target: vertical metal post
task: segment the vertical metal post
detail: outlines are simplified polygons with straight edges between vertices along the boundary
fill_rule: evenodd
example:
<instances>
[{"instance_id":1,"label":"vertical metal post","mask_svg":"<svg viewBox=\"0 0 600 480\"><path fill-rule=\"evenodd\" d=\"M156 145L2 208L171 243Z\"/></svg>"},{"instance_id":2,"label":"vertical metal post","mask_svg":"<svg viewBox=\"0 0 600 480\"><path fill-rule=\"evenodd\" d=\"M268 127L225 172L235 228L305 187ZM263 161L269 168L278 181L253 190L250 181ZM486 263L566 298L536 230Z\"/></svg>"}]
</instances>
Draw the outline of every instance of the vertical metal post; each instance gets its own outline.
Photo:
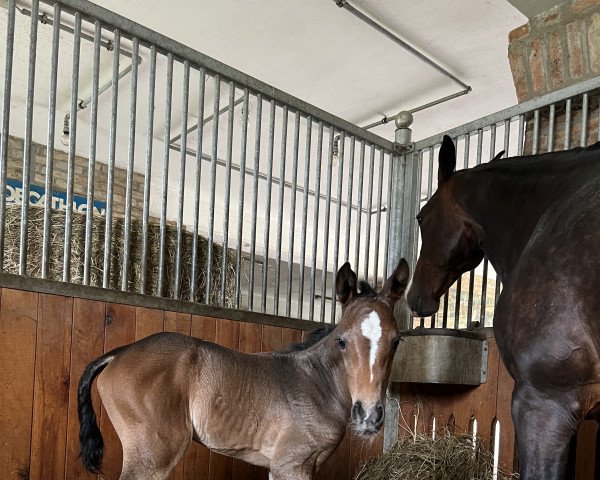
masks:
<instances>
[{"instance_id":1,"label":"vertical metal post","mask_svg":"<svg viewBox=\"0 0 600 480\"><path fill-rule=\"evenodd\" d=\"M307 120L305 147L305 160L303 182L303 202L302 217L301 236L300 273L298 297L298 318L302 319L303 309L305 276L306 256L306 235L308 215L308 195L310 184L309 180L310 174L311 146L312 124L312 118L309 116Z\"/></svg>"},{"instance_id":2,"label":"vertical metal post","mask_svg":"<svg viewBox=\"0 0 600 480\"><path fill-rule=\"evenodd\" d=\"M388 181L387 188L388 192L386 210L386 219L384 235L385 235L384 246L384 251L383 276L384 282L387 278L389 260L390 254L390 247L391 243L390 238L391 232L390 228L391 222L392 188L394 155L390 152L388 156L388 164L387 173ZM401 209L395 214L401 215ZM399 240L396 236L395 241Z\"/></svg>"},{"instance_id":3,"label":"vertical metal post","mask_svg":"<svg viewBox=\"0 0 600 480\"><path fill-rule=\"evenodd\" d=\"M88 167L87 192L87 202L88 208L86 212L85 246L84 257L84 266L83 285L90 285L91 267L92 243L93 211L94 197L94 186L96 158L97 122L99 75L100 47L101 39L101 28L100 23L96 20L94 31L94 49L93 66L92 87L90 117L90 137ZM60 23L55 19L55 25ZM50 192L51 188L45 191Z\"/></svg>"},{"instance_id":4,"label":"vertical metal post","mask_svg":"<svg viewBox=\"0 0 600 480\"><path fill-rule=\"evenodd\" d=\"M346 222L346 232L345 253L344 258L345 262L349 262L351 230L351 217L353 206L352 202L353 200L353 183L355 160L356 138L352 135L350 142L350 154L348 163L349 165L348 169L349 171L348 176L347 199Z\"/></svg>"},{"instance_id":5,"label":"vertical metal post","mask_svg":"<svg viewBox=\"0 0 600 480\"><path fill-rule=\"evenodd\" d=\"M571 130L571 116L572 112L571 108L572 106L572 102L571 98L566 100L565 111L564 137L564 150L568 150L570 148L571 138L570 140Z\"/></svg>"},{"instance_id":6,"label":"vertical metal post","mask_svg":"<svg viewBox=\"0 0 600 480\"><path fill-rule=\"evenodd\" d=\"M294 127L292 163L292 178L290 196L290 215L288 245L288 274L287 283L286 306L285 312L288 318L291 312L292 282L293 284L293 267L294 263L293 259L294 251L296 206L297 188L297 180L299 153L300 119L300 114L297 110L295 114Z\"/></svg>"},{"instance_id":7,"label":"vertical metal post","mask_svg":"<svg viewBox=\"0 0 600 480\"><path fill-rule=\"evenodd\" d=\"M534 155L538 153L539 140L540 118L540 112L537 108L534 112L533 138L532 139L532 154Z\"/></svg>"},{"instance_id":8,"label":"vertical metal post","mask_svg":"<svg viewBox=\"0 0 600 480\"><path fill-rule=\"evenodd\" d=\"M267 195L265 208L264 227L264 244L263 267L261 306L261 312L266 313L267 290L268 270L269 249L270 237L270 219L271 211L272 189L272 178L273 170L274 148L275 116L276 108L275 101L271 99L270 106L269 139L267 160L268 164L268 171L266 183L267 191Z\"/></svg>"},{"instance_id":9,"label":"vertical metal post","mask_svg":"<svg viewBox=\"0 0 600 480\"><path fill-rule=\"evenodd\" d=\"M518 129L518 137L517 156L521 156L523 155L524 147L524 140L525 122L524 115L522 114L518 116L519 120Z\"/></svg>"},{"instance_id":10,"label":"vertical metal post","mask_svg":"<svg viewBox=\"0 0 600 480\"><path fill-rule=\"evenodd\" d=\"M237 235L236 268L235 297L234 308L239 309L241 284L242 256L242 246L243 230L244 210L246 166L247 144L248 117L249 101L249 93L248 88L245 88L243 98L241 144L239 178L239 186Z\"/></svg>"},{"instance_id":11,"label":"vertical metal post","mask_svg":"<svg viewBox=\"0 0 600 480\"><path fill-rule=\"evenodd\" d=\"M231 180L232 162L233 137L234 117L235 87L233 80L229 84L228 122L227 139L226 162L225 189L224 207L223 230L223 247L220 278L221 291L220 296L220 302L222 306L226 306L226 297L228 257L229 218Z\"/></svg>"},{"instance_id":12,"label":"vertical metal post","mask_svg":"<svg viewBox=\"0 0 600 480\"><path fill-rule=\"evenodd\" d=\"M33 0L32 5L30 35L28 72L28 81L26 105L26 122L24 138L23 168L22 175L22 186L23 190L21 205L20 244L19 253L19 275L27 275L27 248L30 187L31 179L32 141L34 99L37 44L37 28L38 22L39 0ZM4 190L0 193L4 196Z\"/></svg>"},{"instance_id":13,"label":"vertical metal post","mask_svg":"<svg viewBox=\"0 0 600 480\"><path fill-rule=\"evenodd\" d=\"M213 125L212 130L211 165L211 182L209 202L208 242L208 247L205 272L206 272L205 301L207 305L211 303L212 278L213 258L214 227L215 205L215 190L217 170L219 112L220 90L220 77L217 73L214 77Z\"/></svg>"},{"instance_id":14,"label":"vertical metal post","mask_svg":"<svg viewBox=\"0 0 600 480\"><path fill-rule=\"evenodd\" d=\"M328 162L327 165L327 184L325 214L324 242L321 284L321 308L320 321L325 322L325 304L327 288L328 255L329 245L330 214L331 208L331 197L332 177L333 155L334 126L329 126L329 141L327 155ZM332 303L331 308L333 308L333 297L336 293L332 287Z\"/></svg>"},{"instance_id":15,"label":"vertical metal post","mask_svg":"<svg viewBox=\"0 0 600 480\"><path fill-rule=\"evenodd\" d=\"M587 144L588 120L589 93L584 93L582 97L581 118L581 127L580 146L584 148Z\"/></svg>"},{"instance_id":16,"label":"vertical metal post","mask_svg":"<svg viewBox=\"0 0 600 480\"><path fill-rule=\"evenodd\" d=\"M150 49L150 60L149 81L148 96L149 94L147 115L148 121L147 132L146 136L147 140L145 164L144 177L144 194L142 221L142 244L140 274L140 293L146 293L147 271L148 243L148 223L150 203L151 173L152 169L153 142L154 126L154 108L155 94L156 72L156 48L153 44Z\"/></svg>"},{"instance_id":17,"label":"vertical metal post","mask_svg":"<svg viewBox=\"0 0 600 480\"><path fill-rule=\"evenodd\" d=\"M550 105L549 113L548 136L547 147L547 151L550 152L554 151L554 141L555 119L555 104Z\"/></svg>"},{"instance_id":18,"label":"vertical metal post","mask_svg":"<svg viewBox=\"0 0 600 480\"><path fill-rule=\"evenodd\" d=\"M358 275L359 270L360 256L361 223L362 217L362 204L363 194L364 172L365 150L365 141L361 140L360 154L359 179L358 191L357 210L356 228L355 245L355 271Z\"/></svg>"},{"instance_id":19,"label":"vertical metal post","mask_svg":"<svg viewBox=\"0 0 600 480\"><path fill-rule=\"evenodd\" d=\"M370 241L372 208L373 190L373 184L375 164L375 146L371 144L370 155L370 161L368 185L367 211L366 218L365 247L364 274L365 281L368 281L370 248L371 246Z\"/></svg>"},{"instance_id":20,"label":"vertical metal post","mask_svg":"<svg viewBox=\"0 0 600 480\"><path fill-rule=\"evenodd\" d=\"M254 307L254 293L255 273L256 251L257 217L259 181L260 171L261 138L262 126L262 104L263 102L262 95L258 94L256 98L256 125L254 145L254 160L253 179L252 202L251 237L250 242L250 261L248 310L252 311Z\"/></svg>"},{"instance_id":21,"label":"vertical metal post","mask_svg":"<svg viewBox=\"0 0 600 480\"><path fill-rule=\"evenodd\" d=\"M458 279L456 283L455 315L454 326L455 329L458 329L460 325L461 303L461 296L462 280L463 274ZM464 146L463 169L467 169L468 168L470 149L470 133L465 134ZM470 271L469 275L473 274Z\"/></svg>"},{"instance_id":22,"label":"vertical metal post","mask_svg":"<svg viewBox=\"0 0 600 480\"><path fill-rule=\"evenodd\" d=\"M285 190L285 176L287 141L288 119L288 107L284 105L283 109L281 149L280 162L279 198L277 224L276 255L276 263L274 297L274 314L279 315L279 299L281 276L281 261L282 239L282 231Z\"/></svg>"},{"instance_id":23,"label":"vertical metal post","mask_svg":"<svg viewBox=\"0 0 600 480\"><path fill-rule=\"evenodd\" d=\"M331 324L335 323L336 309L337 299L334 291L335 281L339 265L340 238L341 216L342 191L344 172L344 158L345 132L342 131L339 135L338 160L338 172L336 198L336 212L334 250L334 258L332 276L332 291L331 314Z\"/></svg>"},{"instance_id":24,"label":"vertical metal post","mask_svg":"<svg viewBox=\"0 0 600 480\"><path fill-rule=\"evenodd\" d=\"M187 139L189 103L189 86L190 68L189 61L185 60L184 65L183 92L182 97L182 119L180 145L180 163L178 204L177 231L174 285L173 286L173 298L180 299L181 266L183 247L183 217L185 198L185 175L187 159Z\"/></svg>"},{"instance_id":25,"label":"vertical metal post","mask_svg":"<svg viewBox=\"0 0 600 480\"><path fill-rule=\"evenodd\" d=\"M320 207L321 185L322 156L323 136L323 124L320 120L318 125L317 146L317 159L315 185L315 202L313 210L313 234L312 257L312 267L311 269L309 318L312 322L314 318L315 302L316 276L318 233L319 233L319 215Z\"/></svg>"},{"instance_id":26,"label":"vertical metal post","mask_svg":"<svg viewBox=\"0 0 600 480\"><path fill-rule=\"evenodd\" d=\"M9 0L7 8L6 51L3 96L3 104L0 146L0 189L2 193L0 196L0 271L4 270L4 257L6 210L6 201L4 193L6 189L7 167L8 151L10 111L11 103L12 71L14 47L15 12L16 8L15 4L15 0Z\"/></svg>"},{"instance_id":27,"label":"vertical metal post","mask_svg":"<svg viewBox=\"0 0 600 480\"><path fill-rule=\"evenodd\" d=\"M53 176L56 112L57 79L58 69L58 61L60 34L61 7L59 3L55 3L53 15L54 21L53 27L49 99L48 106L48 128L46 158L45 181L45 192L52 192L53 188ZM44 201L44 219L43 230L41 275L43 279L48 278L49 270L50 246L51 222L52 194L46 194ZM0 230L3 230L3 225L0 225ZM99 28L98 23L95 27Z\"/></svg>"},{"instance_id":28,"label":"vertical metal post","mask_svg":"<svg viewBox=\"0 0 600 480\"><path fill-rule=\"evenodd\" d=\"M66 210L64 235L63 282L69 282L71 277L70 273L71 265L71 243L73 200L74 176L74 166L76 151L77 123L77 115L79 66L80 54L81 28L81 17L78 11L75 14L74 37L73 56L72 79L72 90L70 110L69 144L67 174ZM35 17L37 20L37 11Z\"/></svg>"},{"instance_id":29,"label":"vertical metal post","mask_svg":"<svg viewBox=\"0 0 600 480\"><path fill-rule=\"evenodd\" d=\"M484 328L486 321L487 295L487 283L488 277L489 261L485 257L483 266L482 285L482 291L480 313L480 326ZM495 154L496 136L496 124L492 124L490 131L490 146L489 150L490 160L494 158Z\"/></svg>"},{"instance_id":30,"label":"vertical metal post","mask_svg":"<svg viewBox=\"0 0 600 480\"><path fill-rule=\"evenodd\" d=\"M111 112L111 118L109 140L109 158L107 184L107 204L105 216L106 220L105 227L105 239L103 265L103 288L109 288L110 274L110 267L112 240L112 216L113 204L114 182L114 173L116 149L117 116L118 100L119 53L120 49L120 30L114 30L113 70L112 83Z\"/></svg>"},{"instance_id":31,"label":"vertical metal post","mask_svg":"<svg viewBox=\"0 0 600 480\"><path fill-rule=\"evenodd\" d=\"M127 291L130 249L131 219L132 195L136 128L137 98L137 82L138 70L139 40L134 36L133 45L131 82L130 115L128 147L128 159L126 177L126 186L125 199L123 253L121 277L121 291Z\"/></svg>"},{"instance_id":32,"label":"vertical metal post","mask_svg":"<svg viewBox=\"0 0 600 480\"><path fill-rule=\"evenodd\" d=\"M162 193L161 206L160 229L159 262L158 270L157 289L156 296L163 296L164 273L165 269L166 239L168 190L168 186L171 127L172 103L173 67L173 56L170 52L167 56L166 102L165 117L163 147L164 145L163 156L163 172Z\"/></svg>"},{"instance_id":33,"label":"vertical metal post","mask_svg":"<svg viewBox=\"0 0 600 480\"><path fill-rule=\"evenodd\" d=\"M192 303L197 301L196 291L197 287L198 263L198 241L199 219L199 212L201 189L203 153L204 121L205 95L206 72L204 68L200 68L199 73L199 82L198 91L199 90L197 124L196 130L197 134L195 159L196 163L195 190L194 198L193 229L192 243L191 274L189 299ZM204 303L208 303L208 298L206 298Z\"/></svg>"}]
</instances>

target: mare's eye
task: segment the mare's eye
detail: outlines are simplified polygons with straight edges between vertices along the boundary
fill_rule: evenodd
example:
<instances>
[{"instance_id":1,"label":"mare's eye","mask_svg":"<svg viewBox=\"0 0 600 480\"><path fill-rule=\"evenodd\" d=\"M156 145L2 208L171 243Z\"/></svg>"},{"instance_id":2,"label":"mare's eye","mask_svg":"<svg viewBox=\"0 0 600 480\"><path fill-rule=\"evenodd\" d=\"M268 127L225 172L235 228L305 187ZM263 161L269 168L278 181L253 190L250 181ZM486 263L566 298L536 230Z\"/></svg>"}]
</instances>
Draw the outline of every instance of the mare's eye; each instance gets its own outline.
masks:
<instances>
[{"instance_id":1,"label":"mare's eye","mask_svg":"<svg viewBox=\"0 0 600 480\"><path fill-rule=\"evenodd\" d=\"M396 337L393 341L392 346L392 350L395 351L397 350L400 340L400 337Z\"/></svg>"},{"instance_id":2,"label":"mare's eye","mask_svg":"<svg viewBox=\"0 0 600 480\"><path fill-rule=\"evenodd\" d=\"M423 219L422 215L417 215L416 219L419 225L421 224Z\"/></svg>"},{"instance_id":3,"label":"mare's eye","mask_svg":"<svg viewBox=\"0 0 600 480\"><path fill-rule=\"evenodd\" d=\"M341 350L345 350L346 348L346 342L341 338L337 338L338 344Z\"/></svg>"}]
</instances>

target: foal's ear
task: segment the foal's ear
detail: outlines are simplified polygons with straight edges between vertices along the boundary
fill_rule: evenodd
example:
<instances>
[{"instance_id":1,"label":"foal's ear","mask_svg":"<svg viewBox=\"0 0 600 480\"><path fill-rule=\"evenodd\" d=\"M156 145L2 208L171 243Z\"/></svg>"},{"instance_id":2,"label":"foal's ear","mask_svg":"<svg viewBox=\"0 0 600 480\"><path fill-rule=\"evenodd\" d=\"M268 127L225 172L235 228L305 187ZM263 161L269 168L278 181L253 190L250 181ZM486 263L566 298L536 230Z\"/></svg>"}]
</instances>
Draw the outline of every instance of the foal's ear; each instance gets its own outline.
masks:
<instances>
[{"instance_id":1,"label":"foal's ear","mask_svg":"<svg viewBox=\"0 0 600 480\"><path fill-rule=\"evenodd\" d=\"M381 294L387 297L389 301L393 304L402 296L408 284L410 272L409 267L405 259L401 258L396 268L392 274L387 280L382 289Z\"/></svg>"},{"instance_id":2,"label":"foal's ear","mask_svg":"<svg viewBox=\"0 0 600 480\"><path fill-rule=\"evenodd\" d=\"M352 270L348 261L338 270L336 277L336 290L337 296L341 304L344 305L351 299L357 295L357 275Z\"/></svg>"},{"instance_id":3,"label":"foal's ear","mask_svg":"<svg viewBox=\"0 0 600 480\"><path fill-rule=\"evenodd\" d=\"M440 186L452 176L456 166L456 153L455 146L450 136L444 135L443 141L439 153L438 185L438 187Z\"/></svg>"}]
</instances>

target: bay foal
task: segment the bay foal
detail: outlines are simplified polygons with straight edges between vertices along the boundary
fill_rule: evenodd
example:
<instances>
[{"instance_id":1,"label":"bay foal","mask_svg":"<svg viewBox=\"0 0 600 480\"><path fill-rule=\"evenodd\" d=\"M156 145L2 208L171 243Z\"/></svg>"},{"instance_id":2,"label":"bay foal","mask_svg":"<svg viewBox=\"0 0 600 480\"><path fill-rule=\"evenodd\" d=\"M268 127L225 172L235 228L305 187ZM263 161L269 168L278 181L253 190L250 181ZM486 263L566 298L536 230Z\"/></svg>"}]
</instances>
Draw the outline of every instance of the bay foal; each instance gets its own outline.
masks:
<instances>
[{"instance_id":1,"label":"bay foal","mask_svg":"<svg viewBox=\"0 0 600 480\"><path fill-rule=\"evenodd\" d=\"M384 413L383 403L392 360L399 341L398 331L393 316L393 307L406 288L409 275L407 263L402 259L379 294L363 283L359 294L356 275L346 262L336 275L336 292L342 307L342 318L333 331L317 343L303 350L283 353L244 354L209 342L175 333L160 333L107 353L88 365L80 380L79 391L80 447L85 468L94 473L100 469L103 445L91 399L91 385L96 376L101 399L123 447L123 465L120 480L147 479L166 479L194 440L217 452L269 468L273 480L308 480L341 442L350 419L358 435L376 434L382 426Z\"/></svg>"}]
</instances>

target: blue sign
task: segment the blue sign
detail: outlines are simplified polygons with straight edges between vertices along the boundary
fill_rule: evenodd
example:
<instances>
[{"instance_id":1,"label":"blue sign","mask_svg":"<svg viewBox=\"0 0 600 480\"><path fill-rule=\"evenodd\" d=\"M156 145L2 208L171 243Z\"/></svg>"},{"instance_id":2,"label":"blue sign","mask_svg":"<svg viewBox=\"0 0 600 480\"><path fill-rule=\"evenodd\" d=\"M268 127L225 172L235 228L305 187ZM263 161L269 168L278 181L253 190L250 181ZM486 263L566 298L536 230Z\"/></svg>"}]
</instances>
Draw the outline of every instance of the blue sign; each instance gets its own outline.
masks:
<instances>
[{"instance_id":1,"label":"blue sign","mask_svg":"<svg viewBox=\"0 0 600 480\"><path fill-rule=\"evenodd\" d=\"M7 204L22 204L23 198L23 184L21 180L13 179L8 178L5 194ZM31 184L29 195L29 205L36 205L43 206L46 199L46 193L44 188L37 185ZM67 197L66 192L56 191L52 191L51 208L55 210L67 210ZM88 210L87 198L79 195L73 195L73 211L84 213ZM94 214L104 215L106 210L106 202L98 201L93 201Z\"/></svg>"}]
</instances>

